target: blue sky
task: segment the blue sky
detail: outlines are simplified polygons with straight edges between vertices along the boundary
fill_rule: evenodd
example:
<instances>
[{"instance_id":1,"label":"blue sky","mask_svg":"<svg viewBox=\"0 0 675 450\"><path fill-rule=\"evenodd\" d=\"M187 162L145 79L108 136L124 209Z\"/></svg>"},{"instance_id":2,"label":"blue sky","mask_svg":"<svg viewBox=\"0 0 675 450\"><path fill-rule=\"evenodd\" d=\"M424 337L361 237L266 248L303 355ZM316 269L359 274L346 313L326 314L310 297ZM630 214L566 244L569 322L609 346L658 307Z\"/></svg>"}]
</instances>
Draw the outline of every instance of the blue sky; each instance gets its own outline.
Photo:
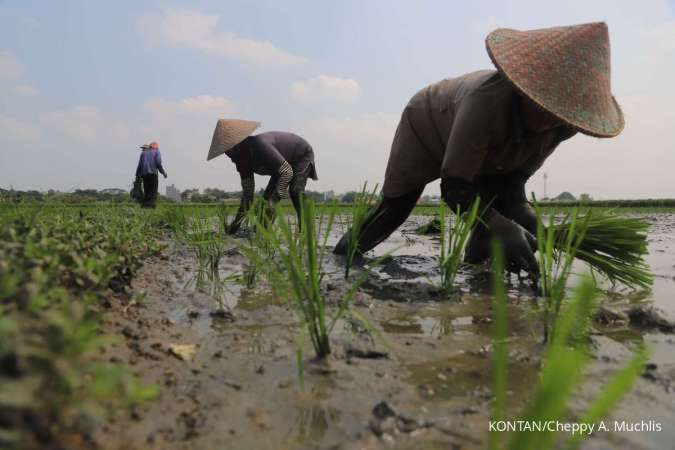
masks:
<instances>
[{"instance_id":1,"label":"blue sky","mask_svg":"<svg viewBox=\"0 0 675 450\"><path fill-rule=\"evenodd\" d=\"M670 130L675 120L675 63L675 9L672 1L570 1L566 2L514 1L449 2L445 1L216 1L174 2L30 1L0 1L0 187L48 189L127 187L131 181L140 143L158 139L170 178L179 188L201 187L239 188L237 173L226 158L204 161L216 120L220 117L248 118L263 122L262 130L283 129L304 135L315 147L320 180L309 185L309 189L347 191L366 181L381 183L395 126L409 97L429 83L477 69L492 68L484 48L484 36L496 27L526 29L603 20L609 24L613 54L613 89L628 118L626 130L620 137L605 141L579 136L560 147L528 186L542 196L542 173L549 174L549 194L567 190L577 194L585 191L598 198L675 197L672 169L675 165L675 149ZM439 190L434 183L426 193Z\"/></svg>"}]
</instances>

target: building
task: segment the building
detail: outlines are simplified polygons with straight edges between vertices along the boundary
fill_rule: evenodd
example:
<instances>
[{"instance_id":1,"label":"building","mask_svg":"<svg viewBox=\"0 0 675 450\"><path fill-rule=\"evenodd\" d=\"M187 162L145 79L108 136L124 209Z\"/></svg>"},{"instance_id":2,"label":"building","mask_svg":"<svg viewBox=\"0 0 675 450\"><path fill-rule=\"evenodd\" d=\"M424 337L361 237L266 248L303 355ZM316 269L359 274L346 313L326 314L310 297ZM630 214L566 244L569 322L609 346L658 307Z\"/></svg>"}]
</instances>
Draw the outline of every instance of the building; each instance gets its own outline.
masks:
<instances>
[{"instance_id":1,"label":"building","mask_svg":"<svg viewBox=\"0 0 675 450\"><path fill-rule=\"evenodd\" d=\"M181 194L180 190L175 187L176 186L172 184L172 185L166 187L166 196L167 198L176 202L181 202Z\"/></svg>"}]
</instances>

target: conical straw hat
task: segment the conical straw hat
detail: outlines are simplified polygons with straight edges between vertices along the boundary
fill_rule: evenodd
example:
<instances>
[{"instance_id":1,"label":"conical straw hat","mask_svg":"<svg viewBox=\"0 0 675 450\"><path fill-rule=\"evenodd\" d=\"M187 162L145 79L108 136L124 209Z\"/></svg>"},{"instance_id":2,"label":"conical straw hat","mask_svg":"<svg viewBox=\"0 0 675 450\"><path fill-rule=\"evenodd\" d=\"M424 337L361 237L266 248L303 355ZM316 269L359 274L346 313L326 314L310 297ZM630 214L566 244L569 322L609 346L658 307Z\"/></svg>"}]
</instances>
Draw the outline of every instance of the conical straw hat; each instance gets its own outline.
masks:
<instances>
[{"instance_id":1,"label":"conical straw hat","mask_svg":"<svg viewBox=\"0 0 675 450\"><path fill-rule=\"evenodd\" d=\"M207 157L207 161L212 159L224 153L244 140L260 126L259 122L231 119L219 119L215 128L210 149Z\"/></svg>"},{"instance_id":2,"label":"conical straw hat","mask_svg":"<svg viewBox=\"0 0 675 450\"><path fill-rule=\"evenodd\" d=\"M590 23L578 25L525 31L498 28L486 37L486 46L490 57L501 73L522 93L542 108L551 113L567 124L585 134L597 137L614 137L624 129L624 116L611 92L610 83L610 48L607 24L603 23Z\"/></svg>"}]
</instances>

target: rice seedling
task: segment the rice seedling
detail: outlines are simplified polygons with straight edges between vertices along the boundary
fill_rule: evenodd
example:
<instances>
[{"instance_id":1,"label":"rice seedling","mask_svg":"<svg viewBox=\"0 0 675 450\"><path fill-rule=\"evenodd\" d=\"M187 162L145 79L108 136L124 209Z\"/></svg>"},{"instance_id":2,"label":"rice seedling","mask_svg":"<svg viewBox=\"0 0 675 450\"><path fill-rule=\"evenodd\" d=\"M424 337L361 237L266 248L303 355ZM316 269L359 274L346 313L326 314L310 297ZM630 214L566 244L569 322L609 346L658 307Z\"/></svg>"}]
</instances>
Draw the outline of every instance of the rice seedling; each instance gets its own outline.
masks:
<instances>
[{"instance_id":1,"label":"rice seedling","mask_svg":"<svg viewBox=\"0 0 675 450\"><path fill-rule=\"evenodd\" d=\"M369 214L375 214L375 210L370 209L379 196L378 191L378 185L376 184L372 191L368 191L367 186L367 182L364 182L362 189L355 196L351 209L351 214L348 220L348 224L349 228L347 242L345 268L345 279L349 279L350 270L358 250L358 246L359 238L364 231L365 222L372 219Z\"/></svg>"},{"instance_id":2,"label":"rice seedling","mask_svg":"<svg viewBox=\"0 0 675 450\"><path fill-rule=\"evenodd\" d=\"M196 257L198 266L196 276L197 285L201 286L206 279L213 280L219 278L220 263L225 253L227 245L224 235L224 226L222 221L218 220L217 230L213 230L213 222L211 217L193 217L188 226L184 237L185 241L192 249Z\"/></svg>"},{"instance_id":3,"label":"rice seedling","mask_svg":"<svg viewBox=\"0 0 675 450\"><path fill-rule=\"evenodd\" d=\"M261 270L262 266L268 264L274 257L274 250L263 234L254 232L257 225L269 229L273 224L272 220L273 214L270 213L266 200L257 197L252 204L248 212L246 219L249 228L249 232L247 236L248 246L243 248L243 253L247 255L248 263L244 271L243 276L245 286L249 289L254 289L258 275Z\"/></svg>"},{"instance_id":4,"label":"rice seedling","mask_svg":"<svg viewBox=\"0 0 675 450\"><path fill-rule=\"evenodd\" d=\"M552 226L545 227L540 212L536 210L538 215L537 226L537 236L539 271L539 283L541 294L545 300L544 309L544 342L548 341L551 328L554 326L564 298L568 280L572 272L572 267L577 250L585 235L587 229L588 217L583 220L578 220L578 209L566 218L566 226L559 228Z\"/></svg>"},{"instance_id":5,"label":"rice seedling","mask_svg":"<svg viewBox=\"0 0 675 450\"><path fill-rule=\"evenodd\" d=\"M458 211L455 212L455 217L454 224L448 228L446 225L446 207L444 201L439 204L440 246L439 265L441 276L441 288L448 293L452 289L456 277L463 260L466 246L471 233L480 221L479 214L479 209L480 199L476 198L472 205L470 210L463 214Z\"/></svg>"},{"instance_id":6,"label":"rice seedling","mask_svg":"<svg viewBox=\"0 0 675 450\"><path fill-rule=\"evenodd\" d=\"M583 372L590 360L587 348L579 343L588 341L588 328L579 328L578 323L586 323L594 308L595 285L590 278L584 278L577 287L570 301L566 303L556 318L555 331L543 357L543 368L532 397L516 420L532 424L543 424L563 419L570 414L568 405L574 394L584 381ZM495 294L495 346L493 371L495 400L493 404L492 421L505 420L505 411L507 360L506 331L507 327L506 300L503 278L503 260L500 247L493 244L493 258ZM643 369L649 355L645 347L640 347L625 366L614 375L589 405L579 422L590 427L606 416L630 389ZM509 436L498 435L492 430L489 440L491 449L503 448L516 450L564 448L575 449L589 434L577 434L563 440L549 426L527 430L517 430ZM584 338L579 340L579 333Z\"/></svg>"},{"instance_id":7,"label":"rice seedling","mask_svg":"<svg viewBox=\"0 0 675 450\"><path fill-rule=\"evenodd\" d=\"M337 322L346 314L355 294L367 275L367 271L359 277L341 300L337 308L329 319L328 315L326 299L321 290L322 268L326 246L325 244L334 222L335 208L322 208L316 215L314 201L303 199L302 204L300 226L294 230L287 219L279 220L277 227L268 227L256 221L255 232L260 234L274 251L277 257L271 259L267 274L271 279L271 287L281 295L290 296L293 306L301 321L301 330L298 342L298 368L302 380L302 350L305 337L309 336L317 358L323 358L331 353L330 341L329 337ZM361 319L359 315L353 314L357 319Z\"/></svg>"},{"instance_id":8,"label":"rice seedling","mask_svg":"<svg viewBox=\"0 0 675 450\"><path fill-rule=\"evenodd\" d=\"M613 283L619 282L631 287L649 288L653 282L653 276L644 258L648 253L647 239L648 223L642 219L621 217L610 211L589 209L583 217L574 212L568 216L559 224L555 225L556 242L564 242L567 231L573 225L573 221L584 220L585 233L575 251L576 258L586 263L595 271L601 274Z\"/></svg>"},{"instance_id":9,"label":"rice seedling","mask_svg":"<svg viewBox=\"0 0 675 450\"><path fill-rule=\"evenodd\" d=\"M582 215L577 208L564 215L559 222L555 222L556 214L554 210L545 220L540 210L536 208L538 226L537 231L539 268L540 272L539 284L542 296L547 300L545 307L545 342L548 338L550 329L555 322L565 295L565 290L572 272L575 258L587 263L593 273L599 273L613 282L619 281L630 286L649 287L652 282L652 276L644 258L647 253L646 232L647 224L641 220L628 218L621 218L606 212L589 210Z\"/></svg>"}]
</instances>

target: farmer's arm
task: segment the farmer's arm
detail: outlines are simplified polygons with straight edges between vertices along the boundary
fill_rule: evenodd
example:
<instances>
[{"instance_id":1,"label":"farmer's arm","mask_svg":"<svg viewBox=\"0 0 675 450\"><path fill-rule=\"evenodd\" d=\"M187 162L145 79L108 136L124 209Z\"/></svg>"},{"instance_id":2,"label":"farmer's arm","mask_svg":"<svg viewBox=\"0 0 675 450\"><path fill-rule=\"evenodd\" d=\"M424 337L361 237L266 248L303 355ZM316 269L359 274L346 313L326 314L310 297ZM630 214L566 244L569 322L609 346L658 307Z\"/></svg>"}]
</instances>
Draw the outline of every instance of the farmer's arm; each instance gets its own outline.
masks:
<instances>
[{"instance_id":1,"label":"farmer's arm","mask_svg":"<svg viewBox=\"0 0 675 450\"><path fill-rule=\"evenodd\" d=\"M492 115L478 102L466 101L458 110L446 149L441 169L441 189L444 201L455 211L461 213L469 211L479 193L474 181L483 164L488 152ZM481 221L472 234L466 252L466 261L472 263L482 262L489 257L490 241L495 238L502 242L509 269L517 271L522 269L537 273L538 267L533 251L536 247L536 241L533 235L501 214L489 204L483 204L480 209Z\"/></svg>"},{"instance_id":2,"label":"farmer's arm","mask_svg":"<svg viewBox=\"0 0 675 450\"><path fill-rule=\"evenodd\" d=\"M291 166L274 146L264 141L259 141L254 150L256 159L272 172L272 176L264 194L265 199L272 202L277 202L283 198L287 198L288 187L290 182L293 177L293 170Z\"/></svg>"},{"instance_id":3,"label":"farmer's arm","mask_svg":"<svg viewBox=\"0 0 675 450\"><path fill-rule=\"evenodd\" d=\"M241 176L242 195L239 208L233 221L229 226L227 232L230 234L235 234L239 229L253 201L254 197L255 185L253 171L252 173Z\"/></svg>"},{"instance_id":4,"label":"farmer's arm","mask_svg":"<svg viewBox=\"0 0 675 450\"><path fill-rule=\"evenodd\" d=\"M161 154L159 150L158 149L155 156L156 164L156 165L160 173L161 173L166 179L167 175L162 165L162 161Z\"/></svg>"},{"instance_id":5,"label":"farmer's arm","mask_svg":"<svg viewBox=\"0 0 675 450\"><path fill-rule=\"evenodd\" d=\"M532 233L536 235L537 223L536 215L526 196L525 185L529 178L542 166L545 161L554 151L560 143L574 136L577 132L570 127L562 126L557 129L557 135L551 146L541 153L534 155L517 171L505 176L501 179L493 180L492 192L498 193L495 207L503 215L519 224Z\"/></svg>"}]
</instances>

